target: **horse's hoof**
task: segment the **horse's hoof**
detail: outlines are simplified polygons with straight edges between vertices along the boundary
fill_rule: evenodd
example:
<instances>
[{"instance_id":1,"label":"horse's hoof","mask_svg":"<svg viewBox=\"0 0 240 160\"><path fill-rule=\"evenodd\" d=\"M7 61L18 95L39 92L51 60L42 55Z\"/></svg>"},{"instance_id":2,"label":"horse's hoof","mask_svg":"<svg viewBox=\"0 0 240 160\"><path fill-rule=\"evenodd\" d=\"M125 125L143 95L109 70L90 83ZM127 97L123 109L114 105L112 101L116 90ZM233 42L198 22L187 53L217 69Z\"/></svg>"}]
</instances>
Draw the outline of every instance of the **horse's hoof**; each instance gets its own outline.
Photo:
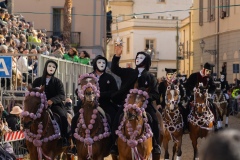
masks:
<instances>
[{"instance_id":1,"label":"horse's hoof","mask_svg":"<svg viewBox=\"0 0 240 160\"><path fill-rule=\"evenodd\" d=\"M225 124L226 129L228 126L228 124Z\"/></svg>"}]
</instances>

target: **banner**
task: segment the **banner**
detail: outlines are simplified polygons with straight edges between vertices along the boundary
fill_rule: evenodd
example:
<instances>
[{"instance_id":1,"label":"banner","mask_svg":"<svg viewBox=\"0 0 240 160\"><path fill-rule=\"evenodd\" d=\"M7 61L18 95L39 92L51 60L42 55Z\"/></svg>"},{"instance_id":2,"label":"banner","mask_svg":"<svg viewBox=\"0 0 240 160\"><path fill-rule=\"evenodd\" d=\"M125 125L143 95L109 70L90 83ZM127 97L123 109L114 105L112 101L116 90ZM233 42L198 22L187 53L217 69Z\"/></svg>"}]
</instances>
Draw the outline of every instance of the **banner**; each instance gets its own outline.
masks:
<instances>
[{"instance_id":1,"label":"banner","mask_svg":"<svg viewBox=\"0 0 240 160\"><path fill-rule=\"evenodd\" d=\"M4 136L4 141L7 142L17 141L21 140L25 138L24 136L24 132L22 131L15 131L13 132L7 132Z\"/></svg>"}]
</instances>

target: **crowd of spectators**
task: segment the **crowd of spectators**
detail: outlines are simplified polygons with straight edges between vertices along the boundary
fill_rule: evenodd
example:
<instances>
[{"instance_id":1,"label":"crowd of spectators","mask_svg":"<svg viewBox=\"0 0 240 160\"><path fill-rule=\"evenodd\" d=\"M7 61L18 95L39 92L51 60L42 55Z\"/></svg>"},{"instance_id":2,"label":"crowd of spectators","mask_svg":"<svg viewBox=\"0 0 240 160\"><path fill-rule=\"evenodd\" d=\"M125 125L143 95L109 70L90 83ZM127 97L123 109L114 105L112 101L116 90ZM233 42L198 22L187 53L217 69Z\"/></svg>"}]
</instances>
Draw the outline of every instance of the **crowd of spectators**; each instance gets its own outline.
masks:
<instances>
[{"instance_id":1,"label":"crowd of spectators","mask_svg":"<svg viewBox=\"0 0 240 160\"><path fill-rule=\"evenodd\" d=\"M38 56L34 56L33 54L41 54L58 58L65 59L65 60L83 64L87 65L91 65L90 55L85 51L78 52L76 48L72 47L69 45L64 45L62 38L59 36L47 35L47 31L44 29L38 30L34 28L31 22L27 22L22 15L13 15L8 13L6 9L0 8L0 54L8 53L13 54L18 54L12 57L12 61L13 65L12 70L12 81L16 83L11 87L18 88L19 86L23 86L27 84L32 83L33 79L38 76L37 69L38 71ZM10 87L10 79L1 79L1 87Z\"/></svg>"}]
</instances>

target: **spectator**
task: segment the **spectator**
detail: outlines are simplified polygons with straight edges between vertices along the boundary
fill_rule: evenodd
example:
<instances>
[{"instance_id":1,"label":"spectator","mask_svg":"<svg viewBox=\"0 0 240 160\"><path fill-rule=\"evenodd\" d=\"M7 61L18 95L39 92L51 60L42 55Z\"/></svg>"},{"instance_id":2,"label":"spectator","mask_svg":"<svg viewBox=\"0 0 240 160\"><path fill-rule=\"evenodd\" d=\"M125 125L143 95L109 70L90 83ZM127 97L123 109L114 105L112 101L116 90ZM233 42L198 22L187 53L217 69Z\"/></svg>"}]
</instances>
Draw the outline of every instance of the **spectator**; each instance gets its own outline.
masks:
<instances>
[{"instance_id":1,"label":"spectator","mask_svg":"<svg viewBox=\"0 0 240 160\"><path fill-rule=\"evenodd\" d=\"M240 84L240 79L239 81L236 77L234 80L235 82L235 86L239 86Z\"/></svg>"},{"instance_id":2,"label":"spectator","mask_svg":"<svg viewBox=\"0 0 240 160\"><path fill-rule=\"evenodd\" d=\"M0 53L7 53L8 51L8 47L5 45L1 45L0 48Z\"/></svg>"},{"instance_id":3,"label":"spectator","mask_svg":"<svg viewBox=\"0 0 240 160\"><path fill-rule=\"evenodd\" d=\"M203 148L202 152L200 155L200 159L207 160L240 160L240 131L231 129L227 130L225 130L216 134L213 135L215 136L208 137L206 143L204 144L202 148Z\"/></svg>"},{"instance_id":4,"label":"spectator","mask_svg":"<svg viewBox=\"0 0 240 160\"><path fill-rule=\"evenodd\" d=\"M81 51L79 55L79 61L78 62L82 64L89 65L90 65L90 55L85 51Z\"/></svg>"},{"instance_id":5,"label":"spectator","mask_svg":"<svg viewBox=\"0 0 240 160\"><path fill-rule=\"evenodd\" d=\"M49 55L52 56L53 56L57 58L63 58L63 54L64 56L62 46L61 44L57 42L55 45L56 48L55 48L54 52Z\"/></svg>"},{"instance_id":6,"label":"spectator","mask_svg":"<svg viewBox=\"0 0 240 160\"><path fill-rule=\"evenodd\" d=\"M72 100L70 98L66 98L65 103L65 107L67 111L67 112L73 116L74 116L73 108L72 104Z\"/></svg>"},{"instance_id":7,"label":"spectator","mask_svg":"<svg viewBox=\"0 0 240 160\"><path fill-rule=\"evenodd\" d=\"M22 113L22 109L18 106L14 106L12 109L12 110L7 118L7 121L9 128L13 131L21 130L22 128L20 122L20 114Z\"/></svg>"},{"instance_id":8,"label":"spectator","mask_svg":"<svg viewBox=\"0 0 240 160\"><path fill-rule=\"evenodd\" d=\"M78 62L79 60L78 55L78 51L74 48L70 48L68 51L68 53L64 54L63 59L65 59L69 61Z\"/></svg>"},{"instance_id":9,"label":"spectator","mask_svg":"<svg viewBox=\"0 0 240 160\"><path fill-rule=\"evenodd\" d=\"M0 45L3 45L5 43L5 39L3 35L0 35Z\"/></svg>"},{"instance_id":10,"label":"spectator","mask_svg":"<svg viewBox=\"0 0 240 160\"><path fill-rule=\"evenodd\" d=\"M24 47L22 54L23 52L23 55L22 57L21 55L17 62L17 67L20 71L22 73L24 80L23 78L23 82L24 82L32 83L32 76L28 74L28 71L30 71L34 69L34 63L31 63L33 64L29 66L28 63L28 58L27 56L23 56L26 55L29 53L29 50L25 48Z\"/></svg>"},{"instance_id":11,"label":"spectator","mask_svg":"<svg viewBox=\"0 0 240 160\"><path fill-rule=\"evenodd\" d=\"M6 119L9 114L4 108L1 101L0 102L0 114L1 118L0 116L1 119Z\"/></svg>"}]
</instances>

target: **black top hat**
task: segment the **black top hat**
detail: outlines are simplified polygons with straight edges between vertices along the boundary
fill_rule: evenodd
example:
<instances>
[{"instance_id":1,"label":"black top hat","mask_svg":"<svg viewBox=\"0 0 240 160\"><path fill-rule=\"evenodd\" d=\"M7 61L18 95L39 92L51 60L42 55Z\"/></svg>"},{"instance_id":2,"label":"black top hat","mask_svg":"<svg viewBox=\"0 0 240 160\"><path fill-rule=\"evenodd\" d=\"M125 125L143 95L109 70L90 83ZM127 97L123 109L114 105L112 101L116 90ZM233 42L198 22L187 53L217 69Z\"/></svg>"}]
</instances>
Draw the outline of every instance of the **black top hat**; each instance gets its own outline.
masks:
<instances>
[{"instance_id":1,"label":"black top hat","mask_svg":"<svg viewBox=\"0 0 240 160\"><path fill-rule=\"evenodd\" d=\"M173 73L177 71L177 69L164 68L166 69L164 70L168 73Z\"/></svg>"},{"instance_id":2,"label":"black top hat","mask_svg":"<svg viewBox=\"0 0 240 160\"><path fill-rule=\"evenodd\" d=\"M211 69L216 65L211 64L207 62L207 63L204 64L204 68L209 70L213 70Z\"/></svg>"}]
</instances>

